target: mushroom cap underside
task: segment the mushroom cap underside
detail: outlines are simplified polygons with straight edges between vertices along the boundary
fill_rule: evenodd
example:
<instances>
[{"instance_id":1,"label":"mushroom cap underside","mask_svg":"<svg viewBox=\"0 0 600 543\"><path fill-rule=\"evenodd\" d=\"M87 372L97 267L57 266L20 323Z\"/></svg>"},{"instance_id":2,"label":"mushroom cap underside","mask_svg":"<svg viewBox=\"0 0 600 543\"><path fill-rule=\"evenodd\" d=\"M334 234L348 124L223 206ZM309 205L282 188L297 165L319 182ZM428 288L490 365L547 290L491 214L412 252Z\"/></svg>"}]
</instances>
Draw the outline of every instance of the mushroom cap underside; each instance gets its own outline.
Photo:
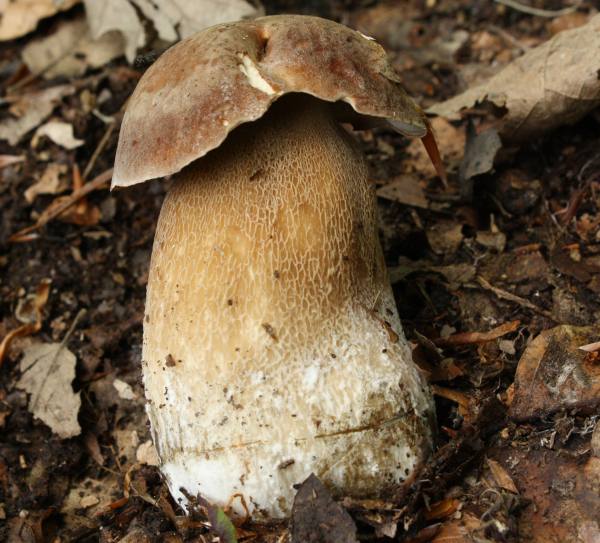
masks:
<instances>
[{"instance_id":1,"label":"mushroom cap underside","mask_svg":"<svg viewBox=\"0 0 600 543\"><path fill-rule=\"evenodd\" d=\"M411 137L423 137L427 131L424 114L401 87L398 76L389 63L383 48L372 39L343 25L316 17L293 15L276 15L243 22L221 24L207 29L171 47L144 74L131 97L122 123L116 156L112 186L130 186L150 179L173 174L220 145L236 126L259 119L276 99L287 93L305 93L330 102L344 101L360 114L390 120L397 130Z\"/></svg>"}]
</instances>

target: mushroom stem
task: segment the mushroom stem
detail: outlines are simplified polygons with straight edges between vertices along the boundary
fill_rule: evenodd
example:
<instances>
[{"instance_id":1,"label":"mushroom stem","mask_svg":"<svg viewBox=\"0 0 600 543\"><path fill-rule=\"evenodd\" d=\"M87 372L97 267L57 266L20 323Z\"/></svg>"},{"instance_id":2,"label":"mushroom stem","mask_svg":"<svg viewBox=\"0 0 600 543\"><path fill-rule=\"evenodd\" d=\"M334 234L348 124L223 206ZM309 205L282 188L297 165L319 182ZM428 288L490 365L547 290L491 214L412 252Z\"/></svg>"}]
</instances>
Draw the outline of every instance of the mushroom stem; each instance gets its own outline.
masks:
<instances>
[{"instance_id":1,"label":"mushroom stem","mask_svg":"<svg viewBox=\"0 0 600 543\"><path fill-rule=\"evenodd\" d=\"M179 172L162 208L155 239L148 286L144 331L143 370L153 435L172 494L185 506L185 498L179 488L225 505L234 494L241 493L255 516L281 517L290 513L295 485L314 471L336 494L375 498L411 478L431 447L432 399L413 362L400 325L377 233L375 198L363 157L349 135L334 121L328 104L304 95L291 95L276 102L261 120L238 127L219 148Z\"/></svg>"}]
</instances>

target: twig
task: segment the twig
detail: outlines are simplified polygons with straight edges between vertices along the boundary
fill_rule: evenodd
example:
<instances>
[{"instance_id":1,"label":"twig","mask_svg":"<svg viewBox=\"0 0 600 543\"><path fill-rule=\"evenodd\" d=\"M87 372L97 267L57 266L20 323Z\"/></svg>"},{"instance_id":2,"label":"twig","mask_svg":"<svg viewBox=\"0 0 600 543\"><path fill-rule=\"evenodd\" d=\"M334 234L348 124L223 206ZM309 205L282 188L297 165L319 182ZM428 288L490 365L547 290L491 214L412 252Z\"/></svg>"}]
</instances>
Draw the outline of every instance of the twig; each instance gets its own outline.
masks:
<instances>
[{"instance_id":1,"label":"twig","mask_svg":"<svg viewBox=\"0 0 600 543\"><path fill-rule=\"evenodd\" d=\"M512 332L516 331L520 323L519 319L502 324L495 328L486 332L465 332L456 334L443 338L438 338L434 340L435 345L442 346L454 346L478 344L492 341Z\"/></svg>"},{"instance_id":2,"label":"twig","mask_svg":"<svg viewBox=\"0 0 600 543\"><path fill-rule=\"evenodd\" d=\"M521 297L499 288L492 285L484 278L481 276L477 276L477 281L483 288L492 292L499 298L514 302L523 307L525 307L550 319L556 322L556 320L551 312L539 307L531 302Z\"/></svg>"},{"instance_id":3,"label":"twig","mask_svg":"<svg viewBox=\"0 0 600 543\"><path fill-rule=\"evenodd\" d=\"M113 169L111 168L100 174L90 182L86 183L80 188L76 190L59 205L46 211L41 214L36 223L15 233L8 238L8 242L15 243L29 240L26 236L42 227L68 209L79 202L83 197L97 189L101 188L110 181L112 177Z\"/></svg>"},{"instance_id":4,"label":"twig","mask_svg":"<svg viewBox=\"0 0 600 543\"><path fill-rule=\"evenodd\" d=\"M95 164L97 159L106 146L115 128L121 124L122 116L128 103L129 99L128 99L123 102L115 119L111 121L97 146L83 172L83 180L87 179Z\"/></svg>"},{"instance_id":5,"label":"twig","mask_svg":"<svg viewBox=\"0 0 600 543\"><path fill-rule=\"evenodd\" d=\"M526 5L520 3L515 0L494 0L495 2L506 6L518 11L531 15L548 18L552 18L568 14L576 11L581 3L581 0L578 1L575 5L565 8L557 10L548 10L536 8Z\"/></svg>"},{"instance_id":6,"label":"twig","mask_svg":"<svg viewBox=\"0 0 600 543\"><path fill-rule=\"evenodd\" d=\"M566 208L557 212L556 215L562 215L561 222L563 225L567 225L573 218L576 214L586 194L592 183L598 179L599 175L592 175L583 183L583 177L585 173L591 165L598 161L598 157L594 156L593 158L587 161L581 169L578 175L578 180L580 184L580 187L573 191L568 204Z\"/></svg>"},{"instance_id":7,"label":"twig","mask_svg":"<svg viewBox=\"0 0 600 543\"><path fill-rule=\"evenodd\" d=\"M488 25L488 29L499 36L510 45L518 49L523 52L529 51L530 47L524 44L517 39L508 32L501 28L493 24Z\"/></svg>"},{"instance_id":8,"label":"twig","mask_svg":"<svg viewBox=\"0 0 600 543\"><path fill-rule=\"evenodd\" d=\"M93 168L99 156L102 152L106 146L112 134L117 123L114 121L109 124L97 146L92 155L85 168L83 172L83 180L87 179Z\"/></svg>"}]
</instances>

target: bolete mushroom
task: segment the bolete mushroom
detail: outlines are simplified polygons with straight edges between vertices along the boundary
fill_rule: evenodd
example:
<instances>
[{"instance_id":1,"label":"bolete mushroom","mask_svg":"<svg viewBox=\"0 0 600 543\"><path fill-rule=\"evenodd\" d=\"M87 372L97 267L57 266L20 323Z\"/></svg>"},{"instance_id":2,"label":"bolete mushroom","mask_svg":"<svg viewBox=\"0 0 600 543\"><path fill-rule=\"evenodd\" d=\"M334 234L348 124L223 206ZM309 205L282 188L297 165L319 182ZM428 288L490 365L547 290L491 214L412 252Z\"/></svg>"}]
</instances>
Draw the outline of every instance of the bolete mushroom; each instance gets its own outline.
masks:
<instances>
[{"instance_id":1,"label":"bolete mushroom","mask_svg":"<svg viewBox=\"0 0 600 543\"><path fill-rule=\"evenodd\" d=\"M410 481L432 447L433 404L428 388L414 364L401 328L378 237L375 194L367 179L367 166L357 144L338 122L341 101L363 116L390 120L399 132L433 143L424 115L404 92L381 47L368 37L334 22L313 17L281 15L212 27L170 48L141 78L128 104L121 129L112 186L126 186L173 174L174 184L164 200L155 238L148 280L142 364L152 434L171 493L185 507L190 493L223 505L239 494L255 518L282 518L290 512L296 485L313 472L338 495L377 497ZM243 513L242 501L235 501L234 510Z\"/></svg>"}]
</instances>

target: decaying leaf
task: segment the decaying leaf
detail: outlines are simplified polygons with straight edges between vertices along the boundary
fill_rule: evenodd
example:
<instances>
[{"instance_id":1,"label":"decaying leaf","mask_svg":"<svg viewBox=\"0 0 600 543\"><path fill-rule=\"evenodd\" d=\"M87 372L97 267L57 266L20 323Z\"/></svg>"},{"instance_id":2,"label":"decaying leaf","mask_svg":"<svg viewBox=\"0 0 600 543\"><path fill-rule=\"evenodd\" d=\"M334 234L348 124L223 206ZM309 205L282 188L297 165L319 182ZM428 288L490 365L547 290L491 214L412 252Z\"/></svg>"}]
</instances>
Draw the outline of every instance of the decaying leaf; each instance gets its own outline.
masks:
<instances>
[{"instance_id":1,"label":"decaying leaf","mask_svg":"<svg viewBox=\"0 0 600 543\"><path fill-rule=\"evenodd\" d=\"M506 490L513 493L518 494L518 490L514 482L508 473L505 469L500 463L495 460L487 458L487 463L493 478L497 486Z\"/></svg>"},{"instance_id":2,"label":"decaying leaf","mask_svg":"<svg viewBox=\"0 0 600 543\"><path fill-rule=\"evenodd\" d=\"M405 174L396 177L387 182L387 183L377 190L377 196L389 200L398 202L406 205L428 209L429 204L427 199L418 179L414 176ZM426 160L430 164L429 159Z\"/></svg>"},{"instance_id":3,"label":"decaying leaf","mask_svg":"<svg viewBox=\"0 0 600 543\"><path fill-rule=\"evenodd\" d=\"M28 203L32 203L39 194L57 194L67 189L68 187L67 183L60 178L68 171L67 165L63 164L51 163L46 168L39 179L24 192L24 196Z\"/></svg>"},{"instance_id":4,"label":"decaying leaf","mask_svg":"<svg viewBox=\"0 0 600 543\"><path fill-rule=\"evenodd\" d=\"M467 133L467 139L464 156L460 165L459 174L461 180L465 181L477 176L488 172L492 170L497 152L501 149L502 145L500 138L494 127L477 134L471 124Z\"/></svg>"},{"instance_id":5,"label":"decaying leaf","mask_svg":"<svg viewBox=\"0 0 600 543\"><path fill-rule=\"evenodd\" d=\"M89 24L93 38L97 39L107 32L116 31L123 36L125 43L125 54L130 63L134 60L137 50L147 43L143 25L138 16L137 9L150 21L156 29L160 38L167 42L172 42L179 38L183 39L204 28L220 23L256 16L258 12L256 8L244 0L106 0L99 2L95 0L84 0Z\"/></svg>"},{"instance_id":6,"label":"decaying leaf","mask_svg":"<svg viewBox=\"0 0 600 543\"><path fill-rule=\"evenodd\" d=\"M0 122L0 140L6 140L12 145L16 145L26 133L35 128L49 116L62 98L75 92L75 88L70 85L59 85L40 91L26 94L19 98L11 107L11 112L19 112L18 118L6 118Z\"/></svg>"},{"instance_id":7,"label":"decaying leaf","mask_svg":"<svg viewBox=\"0 0 600 543\"><path fill-rule=\"evenodd\" d=\"M532 543L547 543L553 541L564 543L595 543L600 540L600 525L598 521L598 512L600 508L600 458L584 453L577 445L569 443L554 450L540 446L514 447L509 441L502 449L493 453L500 464L514 466L511 470L511 478L521 490L521 495L532 502L530 506L523 509L518 517L520 541L525 540ZM539 437L533 441L539 441Z\"/></svg>"},{"instance_id":8,"label":"decaying leaf","mask_svg":"<svg viewBox=\"0 0 600 543\"><path fill-rule=\"evenodd\" d=\"M463 241L462 226L461 222L447 221L439 221L426 230L427 239L433 251L437 254L454 254L458 249Z\"/></svg>"},{"instance_id":9,"label":"decaying leaf","mask_svg":"<svg viewBox=\"0 0 600 543\"><path fill-rule=\"evenodd\" d=\"M296 495L293 506L291 524L292 543L307 543L311 542L330 543L358 543L356 535L356 526L347 511L333 500L325 487L315 475L311 474L300 486Z\"/></svg>"},{"instance_id":10,"label":"decaying leaf","mask_svg":"<svg viewBox=\"0 0 600 543\"><path fill-rule=\"evenodd\" d=\"M0 343L0 366L2 365L8 348L12 340L16 337L30 335L35 333L41 329L43 316L42 311L48 300L51 283L49 279L45 279L40 282L37 288L31 304L33 318L28 322L14 329L7 333Z\"/></svg>"},{"instance_id":11,"label":"decaying leaf","mask_svg":"<svg viewBox=\"0 0 600 543\"><path fill-rule=\"evenodd\" d=\"M84 144L84 140L81 140L74 137L73 126L69 123L58 121L50 121L38 127L32 139L31 144L34 149L38 145L40 138L44 136L48 138L55 143L66 149L74 149Z\"/></svg>"},{"instance_id":12,"label":"decaying leaf","mask_svg":"<svg viewBox=\"0 0 600 543\"><path fill-rule=\"evenodd\" d=\"M36 28L40 20L54 15L60 11L64 11L69 9L81 1L79 0L0 0L0 41L4 41L14 39L25 35Z\"/></svg>"},{"instance_id":13,"label":"decaying leaf","mask_svg":"<svg viewBox=\"0 0 600 543\"><path fill-rule=\"evenodd\" d=\"M71 77L83 75L88 68L94 68L102 66L124 53L124 43L122 35L117 32L108 32L96 39L92 38L87 22L83 16L73 21L63 21L56 32L48 36L31 41L23 48L22 59L33 74L42 74L45 78L50 79L60 76Z\"/></svg>"},{"instance_id":14,"label":"decaying leaf","mask_svg":"<svg viewBox=\"0 0 600 543\"><path fill-rule=\"evenodd\" d=\"M451 99L431 107L428 112L448 118L456 118L461 110L488 102L505 112L499 126L499 133L505 141L522 142L565 124L574 123L600 104L600 54L600 13L585 25L574 29L561 32L548 41L528 52L508 65L500 72L484 83L470 89Z\"/></svg>"},{"instance_id":15,"label":"decaying leaf","mask_svg":"<svg viewBox=\"0 0 600 543\"><path fill-rule=\"evenodd\" d=\"M126 0L105 0L101 2L94 0L84 0L88 23L90 27L93 39L98 39L103 35L109 32L117 31L122 35L125 42L125 54L130 63L135 59L137 50L146 44L146 39L143 26L137 15L135 8Z\"/></svg>"},{"instance_id":16,"label":"decaying leaf","mask_svg":"<svg viewBox=\"0 0 600 543\"><path fill-rule=\"evenodd\" d=\"M26 349L20 367L22 375L16 386L29 393L30 397L28 408L31 413L51 428L53 432L63 439L73 437L82 433L77 418L81 403L80 394L74 392L71 384L75 377L76 357L62 343L33 344Z\"/></svg>"},{"instance_id":17,"label":"decaying leaf","mask_svg":"<svg viewBox=\"0 0 600 543\"><path fill-rule=\"evenodd\" d=\"M578 327L563 325L542 332L531 342L523 354L518 364L515 380L515 393L509 412L512 418L521 421L544 416L563 409L576 409L586 412L596 412L600 404L600 366L588 360L588 352L580 350L579 346L589 343L600 335L600 326Z\"/></svg>"}]
</instances>

